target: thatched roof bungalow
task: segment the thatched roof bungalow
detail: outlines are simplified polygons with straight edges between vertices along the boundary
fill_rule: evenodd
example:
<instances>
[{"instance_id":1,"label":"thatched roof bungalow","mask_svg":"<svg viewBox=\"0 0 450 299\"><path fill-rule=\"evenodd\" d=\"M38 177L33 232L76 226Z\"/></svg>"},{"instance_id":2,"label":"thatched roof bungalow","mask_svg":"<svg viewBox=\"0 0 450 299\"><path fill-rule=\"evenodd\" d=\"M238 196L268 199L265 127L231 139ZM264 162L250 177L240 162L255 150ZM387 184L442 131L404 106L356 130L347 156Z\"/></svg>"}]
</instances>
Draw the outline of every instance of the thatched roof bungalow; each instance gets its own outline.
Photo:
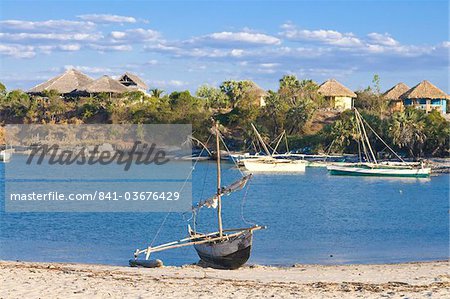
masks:
<instances>
[{"instance_id":1,"label":"thatched roof bungalow","mask_svg":"<svg viewBox=\"0 0 450 299\"><path fill-rule=\"evenodd\" d=\"M129 89L118 81L106 75L104 75L98 79L76 90L76 92L81 93L95 94L100 93L109 93L110 97L114 94L121 94L125 92L129 91Z\"/></svg>"},{"instance_id":2,"label":"thatched roof bungalow","mask_svg":"<svg viewBox=\"0 0 450 299\"><path fill-rule=\"evenodd\" d=\"M259 107L263 107L266 106L265 97L266 99L267 94L268 94L266 90L263 89L253 81L249 81L251 84L249 91L255 95L257 99L258 103L257 103Z\"/></svg>"},{"instance_id":3,"label":"thatched roof bungalow","mask_svg":"<svg viewBox=\"0 0 450 299\"><path fill-rule=\"evenodd\" d=\"M331 79L324 82L320 85L318 89L318 93L325 97L325 99L331 101L334 108L342 111L348 109L352 109L354 105L354 98L358 97L354 92L340 83L334 79Z\"/></svg>"},{"instance_id":4,"label":"thatched roof bungalow","mask_svg":"<svg viewBox=\"0 0 450 299\"><path fill-rule=\"evenodd\" d=\"M122 85L123 85L127 87L131 90L135 90L140 91L144 93L146 93L148 89L148 85L140 78L137 75L127 72L120 76L118 80Z\"/></svg>"},{"instance_id":5,"label":"thatched roof bungalow","mask_svg":"<svg viewBox=\"0 0 450 299\"><path fill-rule=\"evenodd\" d=\"M425 110L427 113L434 109L438 110L445 115L446 111L446 106L447 100L450 100L450 96L427 80L424 80L404 93L399 97L402 99L405 106L413 106L419 109Z\"/></svg>"},{"instance_id":6,"label":"thatched roof bungalow","mask_svg":"<svg viewBox=\"0 0 450 299\"><path fill-rule=\"evenodd\" d=\"M92 78L75 69L70 69L63 73L47 81L37 85L29 90L28 93L33 94L41 94L46 91L55 90L62 94L69 94L73 92L77 89L90 83L94 81Z\"/></svg>"},{"instance_id":7,"label":"thatched roof bungalow","mask_svg":"<svg viewBox=\"0 0 450 299\"><path fill-rule=\"evenodd\" d=\"M401 95L408 91L411 88L402 82L400 82L385 92L382 96L384 100L389 101L389 105L391 110L391 112L399 111L403 111L404 105L403 107L403 102L401 98L400 99Z\"/></svg>"}]
</instances>

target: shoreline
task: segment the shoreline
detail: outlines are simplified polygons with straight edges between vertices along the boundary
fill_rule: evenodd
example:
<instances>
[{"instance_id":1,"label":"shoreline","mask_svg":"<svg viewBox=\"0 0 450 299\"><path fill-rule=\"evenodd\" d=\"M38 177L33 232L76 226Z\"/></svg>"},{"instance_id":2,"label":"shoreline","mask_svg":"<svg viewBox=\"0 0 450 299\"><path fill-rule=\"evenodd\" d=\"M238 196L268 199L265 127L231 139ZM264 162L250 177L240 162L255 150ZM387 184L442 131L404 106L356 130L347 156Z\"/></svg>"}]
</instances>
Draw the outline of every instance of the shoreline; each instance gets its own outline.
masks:
<instances>
[{"instance_id":1,"label":"shoreline","mask_svg":"<svg viewBox=\"0 0 450 299\"><path fill-rule=\"evenodd\" d=\"M450 295L450 267L449 260L444 261L416 262L392 264L364 264L342 265L297 264L291 267L279 267L255 265L249 265L236 270L220 270L191 265L187 265L179 267L171 266L150 269L90 264L0 261L0 298L23 297L29 298L50 297L79 298L87 297L134 298L150 298L154 297L177 298L184 296L228 298L243 297L283 297L310 298L314 297L331 298L360 298L396 298L403 297L426 298L433 297L442 298Z\"/></svg>"}]
</instances>

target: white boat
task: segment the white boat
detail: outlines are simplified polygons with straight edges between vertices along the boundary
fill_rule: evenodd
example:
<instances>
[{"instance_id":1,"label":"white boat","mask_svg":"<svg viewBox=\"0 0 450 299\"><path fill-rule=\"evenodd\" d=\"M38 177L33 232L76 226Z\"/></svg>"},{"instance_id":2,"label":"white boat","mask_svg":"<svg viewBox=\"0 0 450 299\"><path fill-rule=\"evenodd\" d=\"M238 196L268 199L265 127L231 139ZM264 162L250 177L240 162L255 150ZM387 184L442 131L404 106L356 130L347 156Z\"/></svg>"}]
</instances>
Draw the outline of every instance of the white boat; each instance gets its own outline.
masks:
<instances>
[{"instance_id":1,"label":"white boat","mask_svg":"<svg viewBox=\"0 0 450 299\"><path fill-rule=\"evenodd\" d=\"M413 177L420 178L429 177L431 173L431 168L424 167L423 163L419 162L406 162L382 139L362 117L355 107L355 115L358 132L360 138L358 142L361 144L366 158L369 162L362 162L362 156L359 152L360 162L352 165L345 164L341 165L328 165L327 169L331 175L371 176L390 177ZM401 162L378 162L375 155L366 132L365 124L372 132Z\"/></svg>"},{"instance_id":2,"label":"white boat","mask_svg":"<svg viewBox=\"0 0 450 299\"><path fill-rule=\"evenodd\" d=\"M0 151L0 162L4 162L5 163L10 161L11 157L12 156L11 151L7 150L2 150L4 151Z\"/></svg>"},{"instance_id":3,"label":"white boat","mask_svg":"<svg viewBox=\"0 0 450 299\"><path fill-rule=\"evenodd\" d=\"M267 155L256 159L246 159L242 160L243 165L248 171L253 172L304 172L306 168L307 162L303 160L295 160L286 158L290 154L275 154L277 146L278 148L279 141L275 148L273 153L270 152L259 133L253 124L251 124L254 131L260 143ZM282 158L275 158L280 157Z\"/></svg>"},{"instance_id":4,"label":"white boat","mask_svg":"<svg viewBox=\"0 0 450 299\"><path fill-rule=\"evenodd\" d=\"M277 159L270 157L255 159L251 159L243 160L244 167L251 172L305 172L307 162L302 160Z\"/></svg>"},{"instance_id":5,"label":"white boat","mask_svg":"<svg viewBox=\"0 0 450 299\"><path fill-rule=\"evenodd\" d=\"M327 170L333 175L340 175L363 176L378 176L401 177L415 177L419 178L424 177L429 177L431 173L431 168L424 168L402 167L395 167L391 166L377 165L365 163L366 164L357 164L353 166L339 166L333 165L327 166Z\"/></svg>"},{"instance_id":6,"label":"white boat","mask_svg":"<svg viewBox=\"0 0 450 299\"><path fill-rule=\"evenodd\" d=\"M231 163L232 162L238 163L242 163L243 160L252 159L258 159L262 157L264 157L258 153L254 154L246 153L241 153L239 154L230 154L228 157Z\"/></svg>"}]
</instances>

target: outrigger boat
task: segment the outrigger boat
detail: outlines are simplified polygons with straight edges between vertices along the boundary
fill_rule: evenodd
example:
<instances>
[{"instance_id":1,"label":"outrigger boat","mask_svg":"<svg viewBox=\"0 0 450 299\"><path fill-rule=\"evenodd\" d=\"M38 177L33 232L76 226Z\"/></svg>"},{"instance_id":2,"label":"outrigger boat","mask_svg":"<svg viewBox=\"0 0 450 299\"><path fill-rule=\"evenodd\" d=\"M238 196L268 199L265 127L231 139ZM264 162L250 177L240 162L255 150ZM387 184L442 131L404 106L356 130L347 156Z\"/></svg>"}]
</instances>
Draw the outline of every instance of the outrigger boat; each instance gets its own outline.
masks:
<instances>
[{"instance_id":1,"label":"outrigger boat","mask_svg":"<svg viewBox=\"0 0 450 299\"><path fill-rule=\"evenodd\" d=\"M289 159L288 154L280 155L275 155L276 149L280 143L278 142L273 153L270 152L262 138L257 130L252 123L252 127L258 139L267 155L259 158L251 159L247 159L243 160L244 167L249 171L254 172L305 172L307 162L303 160L297 160Z\"/></svg>"},{"instance_id":2,"label":"outrigger boat","mask_svg":"<svg viewBox=\"0 0 450 299\"><path fill-rule=\"evenodd\" d=\"M327 169L331 175L369 176L394 177L408 177L425 178L430 176L431 172L431 168L424 167L423 163L410 163L406 162L382 139L362 117L356 108L354 108L358 131L365 156L370 161L366 162L362 162L361 151L359 155L360 162L353 165L331 165L327 166ZM376 158L373 150L369 141L365 127L365 124L375 135L401 162L378 162Z\"/></svg>"},{"instance_id":3,"label":"outrigger boat","mask_svg":"<svg viewBox=\"0 0 450 299\"><path fill-rule=\"evenodd\" d=\"M275 158L271 157L264 157L266 158L243 160L244 167L249 171L254 172L305 172L307 162L302 160L280 159Z\"/></svg>"},{"instance_id":4,"label":"outrigger boat","mask_svg":"<svg viewBox=\"0 0 450 299\"><path fill-rule=\"evenodd\" d=\"M222 269L237 269L246 263L250 256L251 252L253 232L261 229L265 229L265 226L255 225L251 227L243 228L223 229L222 224L222 196L231 194L233 192L243 189L248 181L253 176L250 174L244 176L239 180L226 187L222 187L221 182L220 135L217 123L215 124L216 146L216 151L218 156L216 160L217 166L217 193L210 198L201 201L193 207L194 216L197 210L204 207L217 209L218 231L210 233L201 233L193 230L188 225L188 237L179 240L156 246L150 246L142 250L137 249L134 254L134 259L130 260L130 266L155 267L163 266L161 260L150 260L151 254L162 251L172 249L188 246L193 246L201 260L206 266ZM138 260L140 254L145 254L145 260Z\"/></svg>"},{"instance_id":5,"label":"outrigger boat","mask_svg":"<svg viewBox=\"0 0 450 299\"><path fill-rule=\"evenodd\" d=\"M1 151L0 152L0 162L2 162L6 163L10 161L12 155L11 150L6 149Z\"/></svg>"}]
</instances>

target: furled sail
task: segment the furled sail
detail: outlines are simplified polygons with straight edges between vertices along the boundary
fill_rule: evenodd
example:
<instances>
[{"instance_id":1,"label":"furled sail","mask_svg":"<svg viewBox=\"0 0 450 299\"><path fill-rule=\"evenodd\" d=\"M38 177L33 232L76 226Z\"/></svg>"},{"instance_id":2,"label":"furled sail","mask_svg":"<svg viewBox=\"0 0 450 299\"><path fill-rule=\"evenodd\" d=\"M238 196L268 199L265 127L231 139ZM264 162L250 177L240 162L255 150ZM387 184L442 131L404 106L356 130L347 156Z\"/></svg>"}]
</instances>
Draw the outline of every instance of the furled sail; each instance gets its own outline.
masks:
<instances>
[{"instance_id":1,"label":"furled sail","mask_svg":"<svg viewBox=\"0 0 450 299\"><path fill-rule=\"evenodd\" d=\"M225 187L221 187L220 195L228 195L245 187L246 184L251 177L253 175L251 174L245 176L241 179ZM213 208L217 208L218 200L217 194L205 200L200 201L197 205L193 206L193 209L197 210L203 207Z\"/></svg>"},{"instance_id":2,"label":"furled sail","mask_svg":"<svg viewBox=\"0 0 450 299\"><path fill-rule=\"evenodd\" d=\"M244 188L247 182L252 176L252 174L250 174L243 177L243 178L233 183L228 186L224 187L221 188L221 195L228 195L232 193L233 192L240 190Z\"/></svg>"}]
</instances>

